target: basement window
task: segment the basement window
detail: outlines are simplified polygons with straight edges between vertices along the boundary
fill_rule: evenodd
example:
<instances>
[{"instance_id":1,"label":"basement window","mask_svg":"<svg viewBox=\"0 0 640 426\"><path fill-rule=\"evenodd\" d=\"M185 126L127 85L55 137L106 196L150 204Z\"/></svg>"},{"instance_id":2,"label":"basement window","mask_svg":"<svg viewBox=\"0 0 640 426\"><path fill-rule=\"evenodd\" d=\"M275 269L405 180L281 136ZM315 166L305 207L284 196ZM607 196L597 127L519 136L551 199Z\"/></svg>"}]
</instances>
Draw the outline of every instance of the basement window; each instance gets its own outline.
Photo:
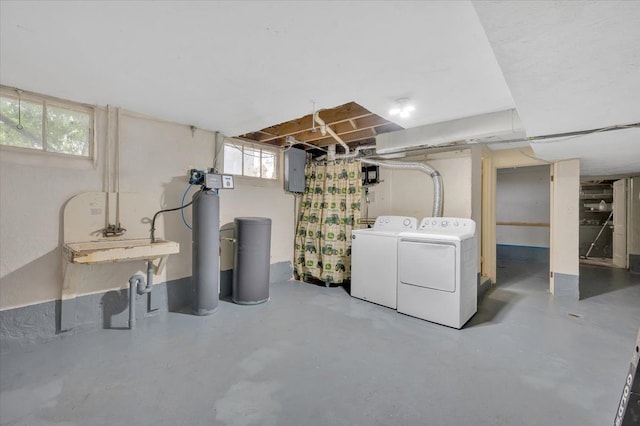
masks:
<instances>
[{"instance_id":1,"label":"basement window","mask_svg":"<svg viewBox=\"0 0 640 426\"><path fill-rule=\"evenodd\" d=\"M46 97L22 92L18 94L16 90L3 89L0 95L0 145L19 149L23 149L88 158L92 157L93 131L92 133L94 113L93 108L68 102L50 99Z\"/></svg>"},{"instance_id":2,"label":"basement window","mask_svg":"<svg viewBox=\"0 0 640 426\"><path fill-rule=\"evenodd\" d=\"M270 149L242 143L236 140L224 142L224 165L223 169L225 174L229 174L273 180L277 179L277 163L278 153L276 149Z\"/></svg>"}]
</instances>

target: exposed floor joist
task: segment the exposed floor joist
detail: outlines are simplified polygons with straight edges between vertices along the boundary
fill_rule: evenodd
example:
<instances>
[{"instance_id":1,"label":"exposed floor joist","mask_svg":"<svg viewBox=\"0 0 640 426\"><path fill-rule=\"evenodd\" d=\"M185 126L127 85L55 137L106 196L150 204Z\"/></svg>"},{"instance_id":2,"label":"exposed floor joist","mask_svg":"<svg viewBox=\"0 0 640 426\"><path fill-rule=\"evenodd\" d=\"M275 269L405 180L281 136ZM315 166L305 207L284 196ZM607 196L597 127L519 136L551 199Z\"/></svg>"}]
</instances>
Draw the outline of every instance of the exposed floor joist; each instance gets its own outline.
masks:
<instances>
[{"instance_id":1,"label":"exposed floor joist","mask_svg":"<svg viewBox=\"0 0 640 426\"><path fill-rule=\"evenodd\" d=\"M345 142L352 147L371 142L374 137L379 134L403 129L401 126L371 112L354 101L334 108L321 110L316 113L326 124L333 131ZM305 142L319 147L323 147L337 143L327 130L314 123L313 114L308 114L303 117L286 122L263 129L237 136L242 139L281 146L288 145L286 138L292 137L301 142ZM308 145L305 149L312 149Z\"/></svg>"}]
</instances>

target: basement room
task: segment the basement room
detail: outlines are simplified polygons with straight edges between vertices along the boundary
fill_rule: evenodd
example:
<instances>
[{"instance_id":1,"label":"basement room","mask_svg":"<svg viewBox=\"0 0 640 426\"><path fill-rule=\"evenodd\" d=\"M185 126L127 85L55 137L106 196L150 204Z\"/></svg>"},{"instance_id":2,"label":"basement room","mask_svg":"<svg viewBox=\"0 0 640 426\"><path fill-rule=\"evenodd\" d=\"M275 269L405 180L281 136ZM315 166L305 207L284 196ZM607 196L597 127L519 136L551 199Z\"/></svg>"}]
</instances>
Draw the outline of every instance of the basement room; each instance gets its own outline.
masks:
<instances>
[{"instance_id":1,"label":"basement room","mask_svg":"<svg viewBox=\"0 0 640 426\"><path fill-rule=\"evenodd\" d=\"M0 425L585 425L640 425L640 2L636 1L241 1L4 1L0 2Z\"/></svg>"}]
</instances>

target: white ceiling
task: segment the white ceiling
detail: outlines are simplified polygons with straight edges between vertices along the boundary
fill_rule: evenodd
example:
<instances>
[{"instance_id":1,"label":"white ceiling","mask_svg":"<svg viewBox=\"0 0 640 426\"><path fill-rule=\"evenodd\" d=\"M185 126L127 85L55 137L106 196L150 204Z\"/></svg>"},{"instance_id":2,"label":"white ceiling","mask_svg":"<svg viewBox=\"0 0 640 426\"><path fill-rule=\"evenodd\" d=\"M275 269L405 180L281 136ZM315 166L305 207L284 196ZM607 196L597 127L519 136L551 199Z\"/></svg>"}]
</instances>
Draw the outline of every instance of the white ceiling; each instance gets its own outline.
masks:
<instances>
[{"instance_id":1,"label":"white ceiling","mask_svg":"<svg viewBox=\"0 0 640 426\"><path fill-rule=\"evenodd\" d=\"M516 103L519 114L529 136L552 134L597 128L640 121L640 21L640 2L600 2L566 1L562 2L522 1L517 3L493 2L477 2L475 6Z\"/></svg>"},{"instance_id":2,"label":"white ceiling","mask_svg":"<svg viewBox=\"0 0 640 426\"><path fill-rule=\"evenodd\" d=\"M512 94L528 137L586 130L640 122L640 1L567 1L557 2L528 1L508 2L474 2L475 7ZM562 143L547 142L531 145L537 155L545 159L580 158L582 175L640 173L640 131L636 129L601 133L572 139Z\"/></svg>"},{"instance_id":3,"label":"white ceiling","mask_svg":"<svg viewBox=\"0 0 640 426\"><path fill-rule=\"evenodd\" d=\"M536 156L545 160L556 160L581 157L581 168L583 176L606 176L632 174L638 174L640 170L640 129L634 128L600 134L592 134L579 137L569 137L530 143ZM589 173L584 173L585 169Z\"/></svg>"},{"instance_id":4,"label":"white ceiling","mask_svg":"<svg viewBox=\"0 0 640 426\"><path fill-rule=\"evenodd\" d=\"M110 104L173 121L234 135L253 131L309 114L314 100L317 108L328 108L353 101L384 117L395 99L408 96L418 108L412 118L398 124L411 127L517 107L529 136L553 130L571 131L640 120L639 36L640 1L617 4L610 2L533 3L511 2L485 3L457 2L160 2L25 2L0 1L0 83L71 100L101 105Z\"/></svg>"}]
</instances>

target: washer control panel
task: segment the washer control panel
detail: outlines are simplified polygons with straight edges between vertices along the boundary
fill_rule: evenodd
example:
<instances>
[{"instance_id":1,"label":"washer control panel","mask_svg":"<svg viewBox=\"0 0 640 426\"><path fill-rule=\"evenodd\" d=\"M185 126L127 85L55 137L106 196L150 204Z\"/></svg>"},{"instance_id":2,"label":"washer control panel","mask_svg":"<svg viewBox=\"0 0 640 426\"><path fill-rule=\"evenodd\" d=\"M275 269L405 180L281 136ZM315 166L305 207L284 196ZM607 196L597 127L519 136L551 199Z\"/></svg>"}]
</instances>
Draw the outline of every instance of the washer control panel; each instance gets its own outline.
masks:
<instances>
[{"instance_id":1,"label":"washer control panel","mask_svg":"<svg viewBox=\"0 0 640 426\"><path fill-rule=\"evenodd\" d=\"M417 219L412 217L396 216L379 216L376 220L373 227L374 230L385 231L398 231L413 230L417 229Z\"/></svg>"},{"instance_id":2,"label":"washer control panel","mask_svg":"<svg viewBox=\"0 0 640 426\"><path fill-rule=\"evenodd\" d=\"M476 225L472 219L464 218L440 217L427 217L422 220L418 229L422 231L429 231L445 233L457 235L470 234L468 233L474 234Z\"/></svg>"}]
</instances>

